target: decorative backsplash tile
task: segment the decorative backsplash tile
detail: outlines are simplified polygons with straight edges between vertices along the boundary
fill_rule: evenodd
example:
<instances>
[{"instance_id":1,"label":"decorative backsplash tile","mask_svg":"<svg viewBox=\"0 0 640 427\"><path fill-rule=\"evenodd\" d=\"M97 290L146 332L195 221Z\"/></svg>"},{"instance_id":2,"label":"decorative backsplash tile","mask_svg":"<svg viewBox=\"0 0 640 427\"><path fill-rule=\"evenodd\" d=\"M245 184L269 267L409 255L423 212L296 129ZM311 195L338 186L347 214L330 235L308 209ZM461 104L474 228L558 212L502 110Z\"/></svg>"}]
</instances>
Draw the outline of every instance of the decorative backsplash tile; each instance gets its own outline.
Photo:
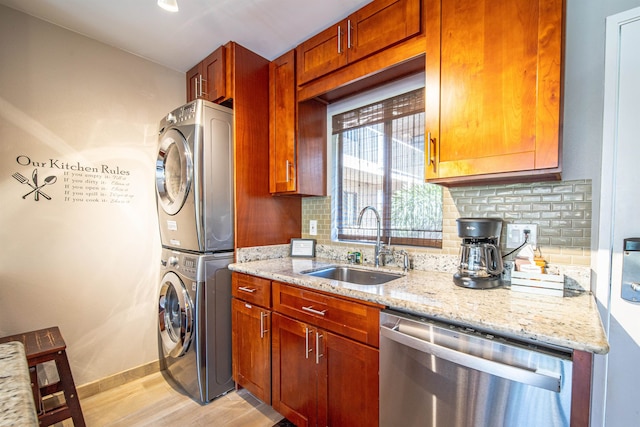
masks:
<instances>
[{"instance_id":1,"label":"decorative backsplash tile","mask_svg":"<svg viewBox=\"0 0 640 427\"><path fill-rule=\"evenodd\" d=\"M506 223L532 223L538 225L538 243L539 251L549 264L575 265L588 266L590 262L592 205L592 186L590 180L565 181L445 188L443 195L443 249L418 248L412 247L408 249L415 260L432 259L434 254L453 256L457 257L460 241L457 235L457 226L456 219L460 217L499 217L505 221L501 242L505 241ZM316 238L319 245L336 248L327 252L347 253L355 248L366 253L371 245L360 245L349 243L331 241L331 197L314 197L302 199L302 238ZM312 219L318 221L318 235L309 236L309 223Z\"/></svg>"}]
</instances>

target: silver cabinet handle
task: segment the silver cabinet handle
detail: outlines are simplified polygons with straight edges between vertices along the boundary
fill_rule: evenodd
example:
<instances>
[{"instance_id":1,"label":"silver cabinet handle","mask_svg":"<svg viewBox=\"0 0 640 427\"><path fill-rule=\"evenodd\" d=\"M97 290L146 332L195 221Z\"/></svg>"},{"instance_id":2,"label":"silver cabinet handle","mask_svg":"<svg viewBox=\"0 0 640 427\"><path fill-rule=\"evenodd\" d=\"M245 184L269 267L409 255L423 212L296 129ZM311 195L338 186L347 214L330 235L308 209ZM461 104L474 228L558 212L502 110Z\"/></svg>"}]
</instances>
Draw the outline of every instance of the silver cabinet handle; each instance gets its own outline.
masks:
<instances>
[{"instance_id":1,"label":"silver cabinet handle","mask_svg":"<svg viewBox=\"0 0 640 427\"><path fill-rule=\"evenodd\" d=\"M434 156L432 156L432 144L434 147L433 153L435 154L435 138L431 138L431 133L429 130L427 137L427 141L428 145L427 150L427 167L428 167L433 164L433 168L434 174L436 171L436 162Z\"/></svg>"},{"instance_id":2,"label":"silver cabinet handle","mask_svg":"<svg viewBox=\"0 0 640 427\"><path fill-rule=\"evenodd\" d=\"M342 53L341 46L341 38L342 34L341 27L342 26L338 25L337 30L337 53L340 54Z\"/></svg>"},{"instance_id":3,"label":"silver cabinet handle","mask_svg":"<svg viewBox=\"0 0 640 427\"><path fill-rule=\"evenodd\" d=\"M238 287L238 290L243 291L248 293L252 293L256 292L256 289L255 289L244 287L240 286L242 287Z\"/></svg>"},{"instance_id":4,"label":"silver cabinet handle","mask_svg":"<svg viewBox=\"0 0 640 427\"><path fill-rule=\"evenodd\" d=\"M286 182L288 183L290 180L289 172L290 164L289 160L287 158L286 163Z\"/></svg>"},{"instance_id":5,"label":"silver cabinet handle","mask_svg":"<svg viewBox=\"0 0 640 427\"><path fill-rule=\"evenodd\" d=\"M427 145L428 143L427 152L427 167L431 165L432 160L431 157L431 133L429 130L427 137Z\"/></svg>"},{"instance_id":6,"label":"silver cabinet handle","mask_svg":"<svg viewBox=\"0 0 640 427\"><path fill-rule=\"evenodd\" d=\"M320 353L320 339L324 338L323 337L323 335L316 332L316 364L319 364L320 360L319 362L320 357L322 357L325 355L322 353Z\"/></svg>"},{"instance_id":7,"label":"silver cabinet handle","mask_svg":"<svg viewBox=\"0 0 640 427\"><path fill-rule=\"evenodd\" d=\"M194 82L194 98L198 98L199 97L198 88L198 83L199 79L195 79Z\"/></svg>"},{"instance_id":8,"label":"silver cabinet handle","mask_svg":"<svg viewBox=\"0 0 640 427\"><path fill-rule=\"evenodd\" d=\"M403 345L410 347L414 349L454 363L466 367L514 381L559 393L561 390L561 376L552 376L501 363L475 356L445 347L420 339L385 326L381 325L380 331L381 335Z\"/></svg>"},{"instance_id":9,"label":"silver cabinet handle","mask_svg":"<svg viewBox=\"0 0 640 427\"><path fill-rule=\"evenodd\" d=\"M263 338L268 331L269 333L269 329L265 329L264 320L270 314L261 311L260 314L260 337Z\"/></svg>"},{"instance_id":10,"label":"silver cabinet handle","mask_svg":"<svg viewBox=\"0 0 640 427\"><path fill-rule=\"evenodd\" d=\"M429 130L428 135L428 140L427 138L428 146L428 155L427 153L428 160L427 167L434 163L435 166L435 161L432 156L432 150L433 138L431 137L431 133Z\"/></svg>"},{"instance_id":11,"label":"silver cabinet handle","mask_svg":"<svg viewBox=\"0 0 640 427\"><path fill-rule=\"evenodd\" d=\"M348 20L347 27L347 47L349 50L352 46L351 34L352 30L351 25L351 20Z\"/></svg>"},{"instance_id":12,"label":"silver cabinet handle","mask_svg":"<svg viewBox=\"0 0 640 427\"><path fill-rule=\"evenodd\" d=\"M208 93L204 91L203 87L203 83L207 83L207 80L202 78L202 76L201 74L199 78L200 80L200 96L205 95Z\"/></svg>"},{"instance_id":13,"label":"silver cabinet handle","mask_svg":"<svg viewBox=\"0 0 640 427\"><path fill-rule=\"evenodd\" d=\"M327 310L326 309L321 311L313 309L312 306L304 307L303 305L302 310L315 314L319 315L324 316Z\"/></svg>"}]
</instances>

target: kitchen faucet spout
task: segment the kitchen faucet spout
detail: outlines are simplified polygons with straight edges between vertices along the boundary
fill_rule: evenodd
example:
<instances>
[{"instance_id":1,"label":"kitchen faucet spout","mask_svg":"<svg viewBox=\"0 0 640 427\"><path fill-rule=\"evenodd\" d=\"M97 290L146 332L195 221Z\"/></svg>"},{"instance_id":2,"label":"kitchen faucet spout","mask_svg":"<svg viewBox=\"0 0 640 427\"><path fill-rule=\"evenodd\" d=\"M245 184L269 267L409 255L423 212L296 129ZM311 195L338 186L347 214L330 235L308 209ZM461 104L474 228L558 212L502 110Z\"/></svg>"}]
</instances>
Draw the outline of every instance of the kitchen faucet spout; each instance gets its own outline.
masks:
<instances>
[{"instance_id":1,"label":"kitchen faucet spout","mask_svg":"<svg viewBox=\"0 0 640 427\"><path fill-rule=\"evenodd\" d=\"M357 226L361 226L362 219L364 214L367 210L371 210L375 214L377 225L376 237L375 252L375 267L379 267L380 263L380 257L382 248L381 239L381 219L379 214L376 208L372 206L366 206L360 211L357 222Z\"/></svg>"}]
</instances>

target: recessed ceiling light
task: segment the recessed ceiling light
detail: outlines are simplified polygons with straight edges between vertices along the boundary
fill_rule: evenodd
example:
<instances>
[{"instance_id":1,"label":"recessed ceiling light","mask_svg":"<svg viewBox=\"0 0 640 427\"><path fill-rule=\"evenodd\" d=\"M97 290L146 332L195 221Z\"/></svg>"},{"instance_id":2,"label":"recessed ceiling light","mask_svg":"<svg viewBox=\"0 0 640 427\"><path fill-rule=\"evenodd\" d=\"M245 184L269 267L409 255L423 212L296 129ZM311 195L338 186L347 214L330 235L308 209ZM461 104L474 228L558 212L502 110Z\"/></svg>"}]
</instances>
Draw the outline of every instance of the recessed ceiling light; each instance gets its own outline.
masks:
<instances>
[{"instance_id":1,"label":"recessed ceiling light","mask_svg":"<svg viewBox=\"0 0 640 427\"><path fill-rule=\"evenodd\" d=\"M157 2L158 6L159 6L164 9L171 12L178 12L179 8L178 7L177 0L158 0Z\"/></svg>"}]
</instances>

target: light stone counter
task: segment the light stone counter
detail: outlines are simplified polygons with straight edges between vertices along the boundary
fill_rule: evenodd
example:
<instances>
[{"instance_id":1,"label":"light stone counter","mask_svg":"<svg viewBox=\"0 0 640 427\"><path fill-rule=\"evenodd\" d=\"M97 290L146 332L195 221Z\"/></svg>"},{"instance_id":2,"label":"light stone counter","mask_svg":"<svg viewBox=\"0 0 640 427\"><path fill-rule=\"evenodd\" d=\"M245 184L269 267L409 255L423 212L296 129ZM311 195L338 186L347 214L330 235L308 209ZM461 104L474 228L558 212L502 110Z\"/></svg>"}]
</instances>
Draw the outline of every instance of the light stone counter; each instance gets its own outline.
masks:
<instances>
[{"instance_id":1,"label":"light stone counter","mask_svg":"<svg viewBox=\"0 0 640 427\"><path fill-rule=\"evenodd\" d=\"M39 425L32 392L30 375L23 343L14 341L0 344L0 427L10 426L35 427Z\"/></svg>"},{"instance_id":2,"label":"light stone counter","mask_svg":"<svg viewBox=\"0 0 640 427\"><path fill-rule=\"evenodd\" d=\"M555 346L601 354L608 353L609 347L593 295L588 292L565 289L565 298L512 292L507 286L488 290L467 289L454 285L451 273L412 270L402 277L382 285L358 285L300 274L302 271L340 264L332 260L284 258L235 263L228 266L231 270L380 304L393 309L446 322L458 324L508 337ZM381 271L400 272L396 269L380 268ZM357 266L358 268L373 268L365 266Z\"/></svg>"}]
</instances>

